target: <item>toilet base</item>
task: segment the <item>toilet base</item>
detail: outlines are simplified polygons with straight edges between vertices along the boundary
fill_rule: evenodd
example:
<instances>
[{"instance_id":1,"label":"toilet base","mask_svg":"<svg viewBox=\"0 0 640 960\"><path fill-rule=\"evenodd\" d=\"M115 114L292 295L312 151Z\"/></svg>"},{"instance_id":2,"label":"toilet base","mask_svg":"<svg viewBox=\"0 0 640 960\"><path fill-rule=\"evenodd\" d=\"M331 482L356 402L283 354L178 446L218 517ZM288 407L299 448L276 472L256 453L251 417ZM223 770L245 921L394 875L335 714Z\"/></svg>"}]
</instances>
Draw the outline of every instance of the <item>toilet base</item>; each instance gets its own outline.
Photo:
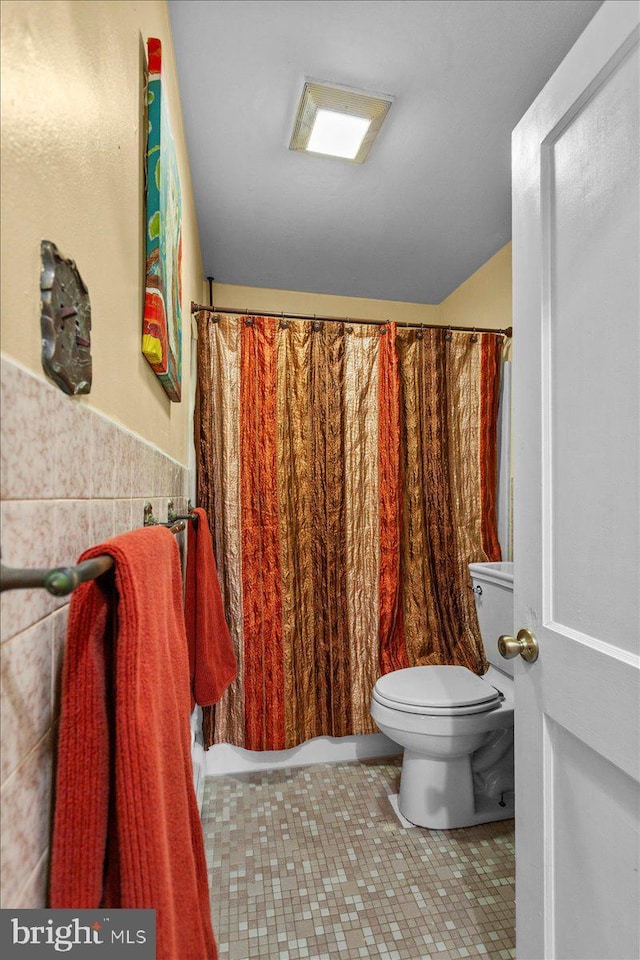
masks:
<instances>
[{"instance_id":1,"label":"toilet base","mask_svg":"<svg viewBox=\"0 0 640 960\"><path fill-rule=\"evenodd\" d=\"M453 829L512 818L514 814L513 800L500 807L498 800L488 797L475 798L471 760L469 755L441 760L415 753L405 748L398 801L398 809L405 819L416 825L436 829Z\"/></svg>"}]
</instances>

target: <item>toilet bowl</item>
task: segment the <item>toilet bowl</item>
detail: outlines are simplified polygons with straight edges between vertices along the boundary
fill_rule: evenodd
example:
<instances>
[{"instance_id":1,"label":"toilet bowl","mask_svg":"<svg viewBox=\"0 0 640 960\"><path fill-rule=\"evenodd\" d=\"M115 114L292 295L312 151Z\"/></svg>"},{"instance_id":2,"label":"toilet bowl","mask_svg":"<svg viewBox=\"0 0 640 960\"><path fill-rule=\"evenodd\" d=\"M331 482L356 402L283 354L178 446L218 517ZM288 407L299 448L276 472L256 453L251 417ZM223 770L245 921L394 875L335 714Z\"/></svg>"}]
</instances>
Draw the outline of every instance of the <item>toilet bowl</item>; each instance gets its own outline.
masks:
<instances>
[{"instance_id":1,"label":"toilet bowl","mask_svg":"<svg viewBox=\"0 0 640 960\"><path fill-rule=\"evenodd\" d=\"M371 714L380 731L404 748L398 808L410 823L435 829L449 829L510 818L514 815L513 776L513 680L507 671L513 664L500 660L497 650L497 637L513 631L513 563L482 563L469 565L483 641L490 668L481 678L463 666L448 665L411 667L386 674L376 682L372 695Z\"/></svg>"}]
</instances>

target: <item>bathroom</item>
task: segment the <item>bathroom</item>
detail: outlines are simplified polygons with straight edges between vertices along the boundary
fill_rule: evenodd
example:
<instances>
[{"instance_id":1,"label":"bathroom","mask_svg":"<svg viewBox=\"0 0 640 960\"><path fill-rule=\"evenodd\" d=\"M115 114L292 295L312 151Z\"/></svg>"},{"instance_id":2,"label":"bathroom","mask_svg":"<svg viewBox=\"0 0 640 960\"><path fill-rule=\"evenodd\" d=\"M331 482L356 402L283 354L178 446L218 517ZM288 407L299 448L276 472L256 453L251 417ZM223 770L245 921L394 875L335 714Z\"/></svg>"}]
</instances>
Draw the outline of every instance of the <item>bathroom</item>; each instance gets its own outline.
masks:
<instances>
[{"instance_id":1,"label":"bathroom","mask_svg":"<svg viewBox=\"0 0 640 960\"><path fill-rule=\"evenodd\" d=\"M16 571L71 567L88 550L137 530L178 548L187 580L193 520L176 520L174 541L153 528L204 508L209 519L226 617L239 673L219 701L180 715L206 863L214 946L203 953L163 947L159 958L448 960L456 957L621 959L639 956L638 820L639 531L638 518L638 5L630 0L424 1L2 0L2 564ZM84 685L65 660L74 597L35 587L3 590L1 598L1 916L54 907L52 862L70 731L63 712ZM154 82L148 39L162 43L162 97L170 122L181 201L179 388L160 377L140 348L149 292L148 85ZM290 147L305 81L321 107L321 83L382 98L376 136L361 163ZM91 353L90 389L73 396L43 359L44 259L56 252L79 297L80 348ZM484 787L493 804L487 818L476 817L480 743L444 763L401 742L397 718L445 727L467 724L495 745ZM474 687L461 706L425 702L426 688L454 666ZM78 754L99 757L89 710L76 727ZM153 596L142 602L151 624L168 579L159 554ZM413 705L393 685L403 669L420 670ZM456 467L424 490L439 468L427 426ZM437 652L423 641L435 620L448 626ZM474 549L447 552L449 526ZM164 757L147 765L151 798ZM103 905L101 898L63 902L70 910ZM429 821L433 803L446 819Z\"/></svg>"}]
</instances>

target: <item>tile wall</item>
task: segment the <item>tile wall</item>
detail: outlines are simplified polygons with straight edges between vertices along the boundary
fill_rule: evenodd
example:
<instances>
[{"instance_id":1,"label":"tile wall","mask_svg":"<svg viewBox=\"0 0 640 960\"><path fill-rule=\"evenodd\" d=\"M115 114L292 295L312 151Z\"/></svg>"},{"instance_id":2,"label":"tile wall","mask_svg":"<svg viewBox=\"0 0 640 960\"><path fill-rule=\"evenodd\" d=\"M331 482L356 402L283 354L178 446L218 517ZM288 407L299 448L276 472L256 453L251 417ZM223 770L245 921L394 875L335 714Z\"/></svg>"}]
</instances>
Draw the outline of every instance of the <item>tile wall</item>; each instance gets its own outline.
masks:
<instances>
[{"instance_id":1,"label":"tile wall","mask_svg":"<svg viewBox=\"0 0 640 960\"><path fill-rule=\"evenodd\" d=\"M142 524L145 500L151 500L157 520L165 520L169 498L179 513L186 511L189 485L188 469L156 448L4 358L1 362L2 447L1 452L1 543L3 563L10 566L47 567L73 564L84 549ZM65 638L69 598L54 598L42 589L4 592L0 600L1 711L0 716L0 801L2 809L0 840L0 905L4 908L45 906L53 776L53 753L59 709L59 681Z\"/></svg>"}]
</instances>

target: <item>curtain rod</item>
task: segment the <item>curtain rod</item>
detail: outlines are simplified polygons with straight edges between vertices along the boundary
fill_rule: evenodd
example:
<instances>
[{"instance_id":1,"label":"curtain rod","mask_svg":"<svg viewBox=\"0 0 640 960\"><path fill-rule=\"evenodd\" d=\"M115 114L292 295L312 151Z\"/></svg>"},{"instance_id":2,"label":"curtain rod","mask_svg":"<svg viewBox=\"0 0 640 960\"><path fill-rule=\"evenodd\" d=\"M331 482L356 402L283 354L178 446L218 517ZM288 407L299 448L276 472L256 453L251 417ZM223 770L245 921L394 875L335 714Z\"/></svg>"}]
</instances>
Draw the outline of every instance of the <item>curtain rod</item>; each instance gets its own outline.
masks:
<instances>
[{"instance_id":1,"label":"curtain rod","mask_svg":"<svg viewBox=\"0 0 640 960\"><path fill-rule=\"evenodd\" d=\"M191 314L203 311L213 313L230 314L246 316L270 316L284 320L308 320L326 322L346 322L354 324L384 326L388 321L359 318L316 315L242 309L198 304L191 301ZM500 329L481 327L472 328L453 325L449 325L422 323L411 324L398 322L396 327L408 329L439 329L460 331L470 333L486 333L503 334L508 338L512 338L512 327Z\"/></svg>"},{"instance_id":2,"label":"curtain rod","mask_svg":"<svg viewBox=\"0 0 640 960\"><path fill-rule=\"evenodd\" d=\"M83 561L75 566L46 569L0 567L0 591L15 589L44 588L53 596L64 596L70 594L80 584L97 578L113 567L114 558L106 553L96 557ZM186 525L184 519L177 522L158 524L168 527L171 533L177 534L183 531Z\"/></svg>"}]
</instances>

